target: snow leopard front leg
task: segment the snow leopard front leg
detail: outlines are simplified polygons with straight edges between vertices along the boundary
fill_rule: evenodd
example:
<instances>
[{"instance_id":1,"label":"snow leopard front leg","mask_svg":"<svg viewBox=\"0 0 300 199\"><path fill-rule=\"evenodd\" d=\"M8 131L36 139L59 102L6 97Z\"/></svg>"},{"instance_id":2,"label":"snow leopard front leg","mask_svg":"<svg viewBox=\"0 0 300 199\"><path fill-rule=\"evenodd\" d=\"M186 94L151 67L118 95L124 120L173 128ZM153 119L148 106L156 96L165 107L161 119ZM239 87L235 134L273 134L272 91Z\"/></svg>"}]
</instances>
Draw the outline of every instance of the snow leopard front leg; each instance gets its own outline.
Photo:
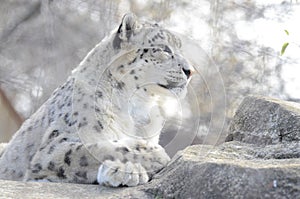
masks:
<instances>
[{"instance_id":1,"label":"snow leopard front leg","mask_svg":"<svg viewBox=\"0 0 300 199\"><path fill-rule=\"evenodd\" d=\"M97 183L104 185L117 187L121 185L128 186L134 186L146 183L152 175L164 167L170 159L161 146L157 145L152 146L143 141L114 140L110 141L106 140L95 144L85 145L75 138L70 136L68 133L53 129L47 132L46 137L39 149L31 159L29 167L26 172L24 180L28 181L32 180L58 182L85 183Z\"/></svg>"},{"instance_id":2,"label":"snow leopard front leg","mask_svg":"<svg viewBox=\"0 0 300 199\"><path fill-rule=\"evenodd\" d=\"M101 184L115 187L120 185L125 186L136 186L148 182L151 177L165 166L170 160L164 149L160 145L156 144L152 145L143 140L123 140L119 141L113 141L109 148L113 146L115 155L110 158L111 159L104 158L100 167L99 168L97 178L98 183ZM94 147L97 150L101 148L101 144L97 144L90 147L92 151Z\"/></svg>"}]
</instances>

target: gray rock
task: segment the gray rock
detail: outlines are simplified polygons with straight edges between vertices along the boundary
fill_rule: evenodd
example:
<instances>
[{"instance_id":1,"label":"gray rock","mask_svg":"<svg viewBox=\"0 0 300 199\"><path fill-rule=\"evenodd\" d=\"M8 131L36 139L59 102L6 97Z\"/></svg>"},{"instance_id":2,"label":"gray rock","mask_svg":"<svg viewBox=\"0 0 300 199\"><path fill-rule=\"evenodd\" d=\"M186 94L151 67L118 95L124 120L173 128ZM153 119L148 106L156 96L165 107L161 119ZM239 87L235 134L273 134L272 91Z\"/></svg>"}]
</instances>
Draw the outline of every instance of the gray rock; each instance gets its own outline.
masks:
<instances>
[{"instance_id":1,"label":"gray rock","mask_svg":"<svg viewBox=\"0 0 300 199\"><path fill-rule=\"evenodd\" d=\"M300 139L300 104L264 97L250 96L245 98L239 107L230 125L229 130L230 134L227 136L226 141L231 141L233 140L260 145L276 144L281 143L299 143Z\"/></svg>"},{"instance_id":2,"label":"gray rock","mask_svg":"<svg viewBox=\"0 0 300 199\"><path fill-rule=\"evenodd\" d=\"M262 159L257 157L257 153L265 148L238 142L229 142L217 147L202 145L197 145L189 147L175 155L169 165L154 177L152 181L146 185L133 188L110 188L93 185L64 184L56 183L48 183L0 181L0 192L3 197L20 198L297 198L300 194L300 159Z\"/></svg>"},{"instance_id":3,"label":"gray rock","mask_svg":"<svg viewBox=\"0 0 300 199\"><path fill-rule=\"evenodd\" d=\"M300 159L268 159L268 160L256 158L256 153L264 148L255 148L255 146L237 142L230 142L215 148L211 146L200 145L189 147L182 152L176 155L168 166L156 176L154 180L149 184L145 190L147 193L151 193L158 198L296 198L300 196Z\"/></svg>"},{"instance_id":4,"label":"gray rock","mask_svg":"<svg viewBox=\"0 0 300 199\"><path fill-rule=\"evenodd\" d=\"M0 158L4 150L7 145L7 143L0 143Z\"/></svg>"},{"instance_id":5,"label":"gray rock","mask_svg":"<svg viewBox=\"0 0 300 199\"><path fill-rule=\"evenodd\" d=\"M235 140L216 147L207 145L199 145L191 146L179 152L172 158L171 162L148 183L143 186L128 188L109 188L96 185L63 184L59 183L19 182L5 181L0 181L0 198L106 198L219 198L270 198L275 199L280 198L300 198L300 158L299 134L297 130L300 126L299 119L299 105L267 98L257 97L247 97L240 106L230 126L231 132L226 140ZM284 132L282 135L277 133Z\"/></svg>"},{"instance_id":6,"label":"gray rock","mask_svg":"<svg viewBox=\"0 0 300 199\"><path fill-rule=\"evenodd\" d=\"M102 186L94 185L89 185L61 183L37 182L24 182L8 181L0 180L0 198L15 198L30 199L35 198L52 199L61 198L68 199L66 198L74 199L81 198L79 199L90 198L112 199L125 198L153 198L150 195L138 190L138 188L110 188Z\"/></svg>"}]
</instances>

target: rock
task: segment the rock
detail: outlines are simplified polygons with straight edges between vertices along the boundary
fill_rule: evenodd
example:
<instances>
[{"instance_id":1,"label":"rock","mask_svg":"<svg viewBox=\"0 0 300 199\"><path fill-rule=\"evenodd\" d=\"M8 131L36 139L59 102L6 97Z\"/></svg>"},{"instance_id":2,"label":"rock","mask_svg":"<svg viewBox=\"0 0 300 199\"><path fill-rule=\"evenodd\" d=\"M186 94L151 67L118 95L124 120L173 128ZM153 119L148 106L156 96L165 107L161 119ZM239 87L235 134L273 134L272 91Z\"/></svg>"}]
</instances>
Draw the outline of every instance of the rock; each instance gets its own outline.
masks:
<instances>
[{"instance_id":1,"label":"rock","mask_svg":"<svg viewBox=\"0 0 300 199\"><path fill-rule=\"evenodd\" d=\"M219 147L204 145L197 145L189 147L175 155L169 165L154 177L151 182L145 185L131 188L110 188L93 185L66 184L56 183L21 182L5 181L0 181L0 192L3 197L20 198L297 198L300 194L300 159L261 159L256 154L265 148L238 142L227 142Z\"/></svg>"},{"instance_id":2,"label":"rock","mask_svg":"<svg viewBox=\"0 0 300 199\"><path fill-rule=\"evenodd\" d=\"M147 198L236 198L300 198L300 155L299 134L297 130L300 126L299 119L299 105L263 97L247 97L240 106L230 126L230 131L227 141L232 140L216 147L207 145L196 145L188 147L184 150L177 153L163 170L156 174L150 182L145 185L136 187L111 188L93 185L29 182L0 181L0 192L2 198ZM284 132L282 135L277 133Z\"/></svg>"},{"instance_id":3,"label":"rock","mask_svg":"<svg viewBox=\"0 0 300 199\"><path fill-rule=\"evenodd\" d=\"M0 143L0 158L4 150L7 145L7 143Z\"/></svg>"},{"instance_id":4,"label":"rock","mask_svg":"<svg viewBox=\"0 0 300 199\"><path fill-rule=\"evenodd\" d=\"M89 185L62 183L36 182L24 182L8 181L0 180L0 198L20 198L24 199L41 198L49 199L64 198L69 198L73 199L80 198L96 198L107 199L130 198L151 198L149 194L140 191L136 188L110 188L102 186L93 185Z\"/></svg>"},{"instance_id":5,"label":"rock","mask_svg":"<svg viewBox=\"0 0 300 199\"><path fill-rule=\"evenodd\" d=\"M231 141L233 140L260 145L264 145L282 143L299 143L300 139L300 104L278 100L266 97L250 96L245 98L239 107L230 125L229 130L230 134L227 136L226 141Z\"/></svg>"},{"instance_id":6,"label":"rock","mask_svg":"<svg viewBox=\"0 0 300 199\"><path fill-rule=\"evenodd\" d=\"M269 159L267 160L256 158L256 153L264 148L255 148L255 146L237 142L230 142L215 148L211 146L198 145L189 147L182 152L178 154L173 158L172 162L151 181L145 190L147 193L151 193L158 198L297 198L300 194L300 159Z\"/></svg>"}]
</instances>

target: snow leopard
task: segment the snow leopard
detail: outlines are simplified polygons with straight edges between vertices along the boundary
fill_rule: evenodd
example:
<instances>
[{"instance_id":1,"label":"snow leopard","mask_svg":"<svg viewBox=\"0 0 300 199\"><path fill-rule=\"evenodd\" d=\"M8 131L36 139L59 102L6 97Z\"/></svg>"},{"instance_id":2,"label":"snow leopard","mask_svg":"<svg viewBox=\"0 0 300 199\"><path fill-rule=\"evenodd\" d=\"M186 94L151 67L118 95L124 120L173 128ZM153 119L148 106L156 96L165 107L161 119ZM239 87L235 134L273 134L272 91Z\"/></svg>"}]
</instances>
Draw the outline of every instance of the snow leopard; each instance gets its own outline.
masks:
<instances>
[{"instance_id":1,"label":"snow leopard","mask_svg":"<svg viewBox=\"0 0 300 199\"><path fill-rule=\"evenodd\" d=\"M58 87L49 98L30 118L26 120L7 145L1 155L0 160L0 179L15 180L97 184L115 187L122 186L137 186L148 182L152 176L166 166L170 159L163 147L159 145L159 138L166 119L163 110L163 104L167 97L182 98L187 94L187 87L192 75L193 68L180 52L181 42L178 36L163 28L157 23L139 20L134 14L130 13L124 15L120 24L114 31L95 46L72 72L65 83Z\"/></svg>"}]
</instances>

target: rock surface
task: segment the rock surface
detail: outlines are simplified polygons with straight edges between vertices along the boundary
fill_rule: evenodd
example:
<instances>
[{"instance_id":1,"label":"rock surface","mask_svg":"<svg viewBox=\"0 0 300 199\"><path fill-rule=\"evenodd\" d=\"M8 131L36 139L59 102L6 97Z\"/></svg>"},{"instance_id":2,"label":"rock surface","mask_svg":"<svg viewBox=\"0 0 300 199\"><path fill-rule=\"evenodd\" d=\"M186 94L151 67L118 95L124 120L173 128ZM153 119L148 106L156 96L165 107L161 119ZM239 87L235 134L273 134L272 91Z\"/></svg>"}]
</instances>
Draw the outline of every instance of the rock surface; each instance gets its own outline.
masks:
<instances>
[{"instance_id":1,"label":"rock surface","mask_svg":"<svg viewBox=\"0 0 300 199\"><path fill-rule=\"evenodd\" d=\"M229 134L226 139L227 142L217 147L201 145L189 147L182 152L180 152L172 159L171 163L151 181L145 190L161 198L300 198L300 105L298 104L265 97L254 96L250 96L245 98L239 107L229 127Z\"/></svg>"},{"instance_id":2,"label":"rock surface","mask_svg":"<svg viewBox=\"0 0 300 199\"><path fill-rule=\"evenodd\" d=\"M7 144L8 143L0 143L0 155L1 157L2 153L4 150Z\"/></svg>"},{"instance_id":3,"label":"rock surface","mask_svg":"<svg viewBox=\"0 0 300 199\"><path fill-rule=\"evenodd\" d=\"M257 152L264 149L255 146L237 142L230 142L217 147L205 145L198 145L192 146L177 154L166 168L156 175L154 179L146 185L133 188L110 188L93 185L27 182L0 181L0 192L3 198L295 198L299 197L300 191L300 159L268 159L268 160L256 158Z\"/></svg>"},{"instance_id":4,"label":"rock surface","mask_svg":"<svg viewBox=\"0 0 300 199\"><path fill-rule=\"evenodd\" d=\"M211 146L200 145L189 147L179 154L174 157L172 162L160 173L154 179L147 187L146 192L151 193L159 198L295 198L299 197L300 191L300 159L264 159L256 158L256 154L264 148L253 148L253 146L237 142L230 142L215 148Z\"/></svg>"},{"instance_id":5,"label":"rock surface","mask_svg":"<svg viewBox=\"0 0 300 199\"><path fill-rule=\"evenodd\" d=\"M101 186L93 185L70 184L66 183L57 183L35 182L26 182L4 181L0 180L0 198L15 198L30 199L34 198L53 199L59 198L60 199L65 199L69 198L74 199L78 198L82 199L87 198L101 198L110 199L125 198L129 198L133 196L136 198L151 198L149 195L141 191L139 191L135 188L110 188Z\"/></svg>"},{"instance_id":6,"label":"rock surface","mask_svg":"<svg viewBox=\"0 0 300 199\"><path fill-rule=\"evenodd\" d=\"M110 188L92 185L27 182L0 181L0 198L276 198L300 198L300 165L299 138L300 116L299 105L262 97L247 97L238 109L230 127L230 132L226 143L216 147L207 145L199 145L191 146L177 153L169 164L146 185L132 188Z\"/></svg>"},{"instance_id":7,"label":"rock surface","mask_svg":"<svg viewBox=\"0 0 300 199\"><path fill-rule=\"evenodd\" d=\"M300 143L300 104L296 103L283 101L271 98L254 96L250 96L245 98L237 110L229 128L230 133L226 140L228 141L234 140L259 145L265 145L283 143Z\"/></svg>"}]
</instances>

